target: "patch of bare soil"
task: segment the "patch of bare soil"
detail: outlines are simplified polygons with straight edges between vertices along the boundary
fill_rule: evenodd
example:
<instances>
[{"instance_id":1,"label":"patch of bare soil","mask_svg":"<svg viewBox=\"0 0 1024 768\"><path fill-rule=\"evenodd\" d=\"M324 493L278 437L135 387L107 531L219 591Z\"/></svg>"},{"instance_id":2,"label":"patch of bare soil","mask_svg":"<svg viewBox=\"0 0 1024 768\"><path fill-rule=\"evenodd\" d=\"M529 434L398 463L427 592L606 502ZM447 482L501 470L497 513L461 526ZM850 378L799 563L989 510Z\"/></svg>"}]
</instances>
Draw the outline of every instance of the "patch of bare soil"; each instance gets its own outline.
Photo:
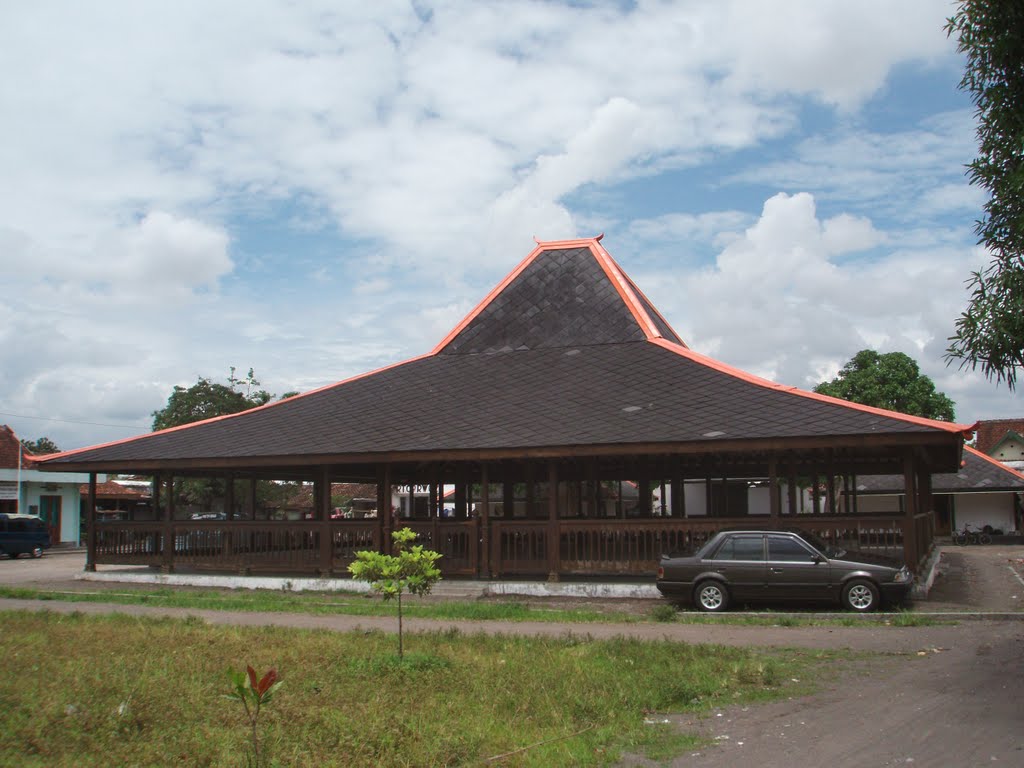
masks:
<instances>
[{"instance_id":1,"label":"patch of bare soil","mask_svg":"<svg viewBox=\"0 0 1024 768\"><path fill-rule=\"evenodd\" d=\"M759 768L791 768L795 766L829 766L833 768L860 768L864 766L942 766L946 768L967 768L984 765L1024 765L1024 735L1019 694L1024 688L1024 622L964 622L952 633L938 626L934 631L941 643L925 644L917 653L880 657L855 666L841 677L818 680L819 693L763 705L720 709L700 718L675 718L679 728L705 736L709 746L683 754L664 766L714 768L755 765ZM620 763L624 766L659 765L633 754Z\"/></svg>"},{"instance_id":2,"label":"patch of bare soil","mask_svg":"<svg viewBox=\"0 0 1024 768\"><path fill-rule=\"evenodd\" d=\"M982 611L1011 612L1024 611L1024 546L942 546L935 581L926 599L914 601L914 609L924 612L945 611Z\"/></svg>"}]
</instances>

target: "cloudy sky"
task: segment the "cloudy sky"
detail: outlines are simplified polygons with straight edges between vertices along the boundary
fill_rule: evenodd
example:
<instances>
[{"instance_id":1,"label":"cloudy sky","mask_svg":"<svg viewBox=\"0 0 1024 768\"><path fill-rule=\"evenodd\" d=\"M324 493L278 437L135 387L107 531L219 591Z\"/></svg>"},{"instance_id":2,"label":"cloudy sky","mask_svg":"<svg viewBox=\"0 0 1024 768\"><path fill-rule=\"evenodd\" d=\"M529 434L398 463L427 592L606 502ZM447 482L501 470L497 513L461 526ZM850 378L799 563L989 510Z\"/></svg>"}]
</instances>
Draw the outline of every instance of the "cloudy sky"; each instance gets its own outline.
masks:
<instances>
[{"instance_id":1,"label":"cloudy sky","mask_svg":"<svg viewBox=\"0 0 1024 768\"><path fill-rule=\"evenodd\" d=\"M956 87L964 65L943 30L948 0L743 0L603 2L143 2L61 3L38 0L0 8L0 276L0 419L26 438L48 435L66 449L145 432L173 387L252 368L271 393L308 389L427 351L534 247L534 236L546 240L597 235L692 348L781 383L811 388L863 348L905 351L956 401L958 421L1022 415L1021 396L943 363L943 351L967 296L963 281L986 260L972 229L984 200L962 173L975 151L972 105Z\"/></svg>"}]
</instances>

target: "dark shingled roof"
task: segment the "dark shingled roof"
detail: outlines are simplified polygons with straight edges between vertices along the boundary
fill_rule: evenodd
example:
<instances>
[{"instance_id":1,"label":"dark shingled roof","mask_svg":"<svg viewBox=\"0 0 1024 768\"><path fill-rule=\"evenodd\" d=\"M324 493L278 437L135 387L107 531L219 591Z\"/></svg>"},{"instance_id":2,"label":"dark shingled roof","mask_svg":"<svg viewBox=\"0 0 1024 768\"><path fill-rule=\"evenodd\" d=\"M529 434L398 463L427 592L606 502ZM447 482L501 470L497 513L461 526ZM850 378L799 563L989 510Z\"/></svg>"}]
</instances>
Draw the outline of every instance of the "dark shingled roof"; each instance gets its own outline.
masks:
<instances>
[{"instance_id":1,"label":"dark shingled roof","mask_svg":"<svg viewBox=\"0 0 1024 768\"><path fill-rule=\"evenodd\" d=\"M217 458L281 457L581 446L611 446L648 443L709 443L718 441L810 437L960 433L968 427L911 417L852 404L774 384L730 368L687 349L680 339L595 239L540 244L432 353L280 402L230 416L59 455L48 464Z\"/></svg>"},{"instance_id":2,"label":"dark shingled roof","mask_svg":"<svg viewBox=\"0 0 1024 768\"><path fill-rule=\"evenodd\" d=\"M953 473L937 473L932 475L932 490L937 493L987 492L1000 491L1024 491L1024 475L970 447L965 445L963 457L964 461L960 471ZM902 476L886 475L871 475L857 478L857 490L861 493L902 493L904 489L904 480Z\"/></svg>"}]
</instances>

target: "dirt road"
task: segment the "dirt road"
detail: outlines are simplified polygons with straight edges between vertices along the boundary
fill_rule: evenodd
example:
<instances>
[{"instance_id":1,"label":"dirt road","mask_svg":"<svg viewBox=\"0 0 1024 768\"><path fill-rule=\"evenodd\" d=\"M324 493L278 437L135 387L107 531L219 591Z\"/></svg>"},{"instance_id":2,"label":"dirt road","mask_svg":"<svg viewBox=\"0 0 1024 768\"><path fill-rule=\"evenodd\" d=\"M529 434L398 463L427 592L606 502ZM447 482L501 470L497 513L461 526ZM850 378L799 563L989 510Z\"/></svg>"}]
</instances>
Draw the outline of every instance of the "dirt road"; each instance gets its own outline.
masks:
<instances>
[{"instance_id":1,"label":"dirt road","mask_svg":"<svg viewBox=\"0 0 1024 768\"><path fill-rule=\"evenodd\" d=\"M950 631L935 632L940 642L909 657L890 657L870 662L860 672L846 673L841 680L822 680L817 695L763 705L717 711L702 719L678 719L681 728L702 733L712 740L713 746L683 755L667 765L712 768L755 765L759 768L791 768L795 766L828 766L832 768L864 768L870 766L920 766L948 768L971 768L995 765L1024 766L1024 623L966 622ZM624 765L635 766L655 765L643 760L631 759Z\"/></svg>"}]
</instances>

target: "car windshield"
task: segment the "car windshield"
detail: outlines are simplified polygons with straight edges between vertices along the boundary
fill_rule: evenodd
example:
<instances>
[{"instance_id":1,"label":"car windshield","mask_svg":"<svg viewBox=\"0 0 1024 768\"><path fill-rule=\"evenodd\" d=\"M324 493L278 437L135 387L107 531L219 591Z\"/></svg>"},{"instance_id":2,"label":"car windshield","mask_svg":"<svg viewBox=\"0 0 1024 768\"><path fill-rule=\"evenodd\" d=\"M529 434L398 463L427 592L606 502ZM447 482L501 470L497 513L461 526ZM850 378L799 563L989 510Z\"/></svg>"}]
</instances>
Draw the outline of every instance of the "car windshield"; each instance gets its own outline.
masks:
<instances>
[{"instance_id":1,"label":"car windshield","mask_svg":"<svg viewBox=\"0 0 1024 768\"><path fill-rule=\"evenodd\" d=\"M824 554L829 558L836 558L841 557L847 553L842 549L829 544L815 534L801 530L797 532L800 537Z\"/></svg>"}]
</instances>

